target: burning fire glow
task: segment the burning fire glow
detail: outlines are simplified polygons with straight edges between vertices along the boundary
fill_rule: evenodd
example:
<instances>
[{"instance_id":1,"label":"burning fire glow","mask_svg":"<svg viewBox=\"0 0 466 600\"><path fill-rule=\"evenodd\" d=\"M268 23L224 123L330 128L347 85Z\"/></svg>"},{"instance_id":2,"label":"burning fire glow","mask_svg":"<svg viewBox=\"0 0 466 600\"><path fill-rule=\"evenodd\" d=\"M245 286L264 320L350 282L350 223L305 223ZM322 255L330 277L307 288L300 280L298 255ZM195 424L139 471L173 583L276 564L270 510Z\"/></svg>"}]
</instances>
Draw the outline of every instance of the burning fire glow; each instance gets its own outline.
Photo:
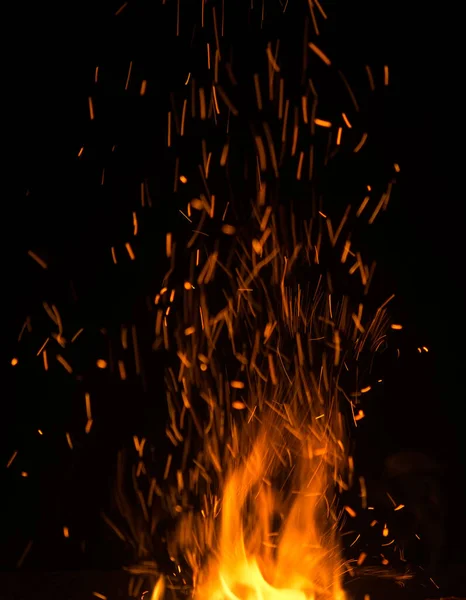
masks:
<instances>
[{"instance_id":1,"label":"burning fire glow","mask_svg":"<svg viewBox=\"0 0 466 600\"><path fill-rule=\"evenodd\" d=\"M344 596L340 586L342 567L336 530L336 508L333 501L334 473L340 453L331 434L315 430L289 432L279 417L260 427L260 432L249 453L239 466L233 467L227 478L222 501L218 547L205 572L200 574L195 597L216 600L257 600L264 598L271 600L343 600ZM276 479L281 480L281 485L273 486ZM285 438L291 436L296 438L291 442Z\"/></svg>"},{"instance_id":2,"label":"burning fire glow","mask_svg":"<svg viewBox=\"0 0 466 600\"><path fill-rule=\"evenodd\" d=\"M255 424L245 424L250 437L241 434L234 428L234 447L230 447L231 458L221 499L214 499L212 514L191 515L182 520L175 542L189 556L193 556L191 546L199 540L212 551L207 563L199 569L193 564L195 577L194 594L195 599L226 600L344 600L345 595L341 587L341 577L345 568L341 558L338 531L338 510L334 499L337 482L344 486L339 474L345 467L346 458L342 442L342 419L340 414L325 419L311 416L311 410L303 422L290 404L268 408ZM164 587L160 583L153 598L161 598Z\"/></svg>"}]
</instances>

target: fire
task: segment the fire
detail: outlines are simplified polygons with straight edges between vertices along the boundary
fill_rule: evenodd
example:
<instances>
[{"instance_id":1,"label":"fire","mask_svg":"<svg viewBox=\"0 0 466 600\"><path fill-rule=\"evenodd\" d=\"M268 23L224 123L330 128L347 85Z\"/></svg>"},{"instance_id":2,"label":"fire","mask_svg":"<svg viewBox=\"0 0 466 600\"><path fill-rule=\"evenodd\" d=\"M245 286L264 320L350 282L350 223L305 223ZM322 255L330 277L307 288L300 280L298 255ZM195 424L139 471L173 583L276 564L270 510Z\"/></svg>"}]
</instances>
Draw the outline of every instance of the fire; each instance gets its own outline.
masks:
<instances>
[{"instance_id":1,"label":"fire","mask_svg":"<svg viewBox=\"0 0 466 600\"><path fill-rule=\"evenodd\" d=\"M267 409L264 416L243 425L245 433L241 433L234 427L232 437L242 441L236 447L242 451L234 456L230 452L230 464L221 499L211 513L190 514L182 520L174 541L187 556L193 557L193 543L198 545L202 538L209 550L209 559L202 565L194 566L194 599L200 600L342 600L346 598L341 585L341 579L345 566L341 557L338 530L340 520L336 500L336 485L345 486L339 476L348 462L341 439L343 421L340 414L331 415L331 419L313 418L311 414L295 429L297 413L287 404L282 415L278 409ZM160 579L153 594L153 600L163 598L164 584ZM250 449L245 454L244 445Z\"/></svg>"},{"instance_id":2,"label":"fire","mask_svg":"<svg viewBox=\"0 0 466 600\"><path fill-rule=\"evenodd\" d=\"M300 286L284 288L282 278L278 276L265 294L275 294L276 319L267 322L253 345L236 357L244 366L243 375L225 381L219 358L228 356L228 346L220 344L214 353L207 331L218 321L218 316L209 315L207 300L201 293L199 303L205 314L201 317L194 301L192 319L203 320L204 329L198 339L188 336L179 337L178 353L183 381L183 414L191 412L202 445L194 460L195 468L176 470L176 488L167 494L179 525L169 541L169 552L175 564L187 563L192 576L193 597L198 600L344 600L342 578L347 568L340 551L340 532L344 511L338 500L339 492L348 489L352 477L353 461L347 450L347 419L342 410L345 395L340 382L340 355L344 352L349 365L351 356L348 338L354 335L354 324L347 310L338 337L329 322L331 303L327 295L318 293L320 281L312 304L298 309ZM244 301L240 314L233 320L234 307L230 304L232 325L226 330L233 346L236 332L253 339L248 317L254 306ZM208 403L208 416L202 426L192 404L196 392ZM283 259L270 247L272 269L278 269ZM182 438L172 410L172 428L178 440ZM383 313L379 313L370 325L377 333ZM275 339L276 352L270 352L269 339ZM240 274L236 285L244 287L244 277ZM208 349L205 354L195 355L204 344ZM357 338L356 350L362 351L361 339ZM291 342L291 357L284 352ZM314 356L310 343L320 350ZM228 324L228 313L220 311ZM310 323L316 335L311 335Z\"/></svg>"},{"instance_id":3,"label":"fire","mask_svg":"<svg viewBox=\"0 0 466 600\"><path fill-rule=\"evenodd\" d=\"M163 474L163 489L154 481L150 484L149 497L156 491L177 526L166 535L167 551L174 565L173 576L165 575L171 588L189 590L194 600L344 600L343 577L351 568L342 555L340 531L345 519L356 515L355 510L339 502L341 492L351 488L354 464L348 448L349 428L365 416L360 404L373 388L360 373L368 358L373 363L389 325L385 302L371 315L361 305L332 293L330 274L326 283L315 267L316 256L302 245L291 253L279 243L277 221L265 204L252 216L253 239L258 239L264 218L270 218L269 233L262 246L263 259L259 262L246 245L238 244L237 256L223 281L226 301L222 308L214 291L209 295L201 284L184 290L183 307L171 332L160 333L160 343L175 349L179 371L168 370L166 380L169 421L165 432L174 450L168 456ZM171 307L174 294L160 293L160 301ZM153 600L165 598L161 582ZM345 243L343 236L337 253Z\"/></svg>"},{"instance_id":4,"label":"fire","mask_svg":"<svg viewBox=\"0 0 466 600\"><path fill-rule=\"evenodd\" d=\"M215 600L343 600L344 596L340 584L342 569L336 526L333 472L340 457L330 434L319 442L318 432L305 427L292 446L286 438L280 416L261 426L261 431L246 458L231 469L224 489L219 528L218 550L208 564L206 571L200 573L195 598ZM294 446L293 453L298 455L295 461L290 450ZM281 485L273 485L281 480Z\"/></svg>"},{"instance_id":5,"label":"fire","mask_svg":"<svg viewBox=\"0 0 466 600\"><path fill-rule=\"evenodd\" d=\"M339 494L351 486L353 462L348 450L347 428L365 417L361 396L370 396L374 356L385 347L388 324L384 303L375 312L364 304L376 265L366 263L351 228L355 221L365 216L371 227L387 207L395 180L391 178L379 199L350 162L357 184L343 194L352 204L340 207L338 193L323 201L328 180L338 181L332 160L371 152L372 137L360 125L359 106L346 78L325 51L308 39L319 34L314 7L325 21L327 17L319 3L308 1L313 33L306 18L303 54L283 60L289 36L275 37L274 27L267 25L267 68L250 76L233 60L236 36L246 49L255 18L248 19L248 36L224 34L224 9L202 1L202 27L194 26L191 43L195 57L198 31L204 36L211 20L216 48L211 58L211 42L207 42L207 70L189 72L183 91L170 92L171 109L166 116L165 144L170 151L159 165L161 177L168 173L188 239L166 232L164 249L169 265L149 311L153 338L150 349L166 351L167 438L170 445L163 472L153 477L146 466L145 439L133 438L138 458L131 477L141 518L121 495L121 470L118 475L116 504L127 525L139 564L132 573L161 576L152 593L152 600L168 599L168 590L183 588L196 600L344 600L343 577L348 568L342 556L340 530L344 518L357 514L352 508L339 506ZM143 236L142 215L152 208L148 185L141 183L141 210L128 210L134 241L108 250L116 268L118 252L138 266L145 246L135 244ZM171 572L152 558L159 508L168 513L177 526L162 539L174 567ZM45 370L50 369L45 346L52 339L60 345L55 357L67 374L83 379L67 359L60 315L44 306L56 328L41 347ZM315 57L346 89L343 109L319 112L336 87L315 84ZM130 346L126 326L121 328L121 352L134 352L134 375L144 380L137 330L133 324ZM163 221L165 196L154 205L152 220ZM90 395L86 393L86 435L93 425ZM115 361L122 381L132 376L124 359ZM114 360L97 358L95 366L112 374ZM92 96L88 96L89 119L99 121ZM27 254L44 270L49 265L31 249ZM375 89L376 73L366 67L371 92ZM383 86L389 85L389 66L383 66ZM69 448L74 449L75 434L65 433ZM236 72L243 92L235 100ZM139 82L140 96L146 95L147 79ZM105 517L120 540L127 537ZM295 86L295 65L302 61L302 69ZM178 1L176 34L180 35L180 5ZM179 143L186 130L192 146ZM204 24L204 3L213 14ZM124 91L128 90L132 68L131 61ZM16 450L6 466L10 467L17 456ZM368 348L370 368L363 361ZM289 76L284 67L294 64ZM70 340L74 343L82 328Z\"/></svg>"},{"instance_id":6,"label":"fire","mask_svg":"<svg viewBox=\"0 0 466 600\"><path fill-rule=\"evenodd\" d=\"M258 117L236 108L233 88L237 83L230 63L225 63L225 82L220 85L217 70L224 68L219 47L216 53L211 99L189 73L180 121L174 104L168 114L166 146L178 153L177 137L199 116L203 133L199 140L203 161L190 170L191 157L176 154L174 192L180 195L178 210L187 234L165 234L166 273L152 296L151 326L155 332L152 349L166 353L165 389L168 413L165 432L168 441L151 474L140 442L133 483L140 514L118 493L119 510L128 523L139 563L133 574L163 575L152 594L153 600L167 598L172 590L188 593L196 600L344 600L343 577L350 568L342 556L340 528L346 518L357 516L354 508L339 505L340 493L352 487L353 463L347 440L350 426L358 427L373 389L376 355L384 352L389 324L386 307L392 296L381 305L366 302L377 263L368 261L353 230L365 219L371 227L383 217L395 182L391 160L388 182L378 198L367 183L367 169L356 170L343 195L351 203L340 205L338 187L339 175L337 155L366 158L376 138L357 113L359 108L350 84L321 47L306 41L303 49L341 85L342 79L356 111L343 100L343 106L322 111L327 93L320 98L306 57L300 81L307 82L299 101L288 93L288 76L280 61L284 46L279 39L267 45L268 70L243 78L245 104L257 107ZM163 532L163 565L148 559L156 556L158 507L171 523ZM210 126L226 136L218 147L210 143ZM371 92L378 80L367 66ZM140 355L134 340L136 371L139 375ZM125 245L131 259L140 260L129 244ZM213 13L215 39L219 40L214 6ZM237 135L230 135L230 119Z\"/></svg>"}]
</instances>

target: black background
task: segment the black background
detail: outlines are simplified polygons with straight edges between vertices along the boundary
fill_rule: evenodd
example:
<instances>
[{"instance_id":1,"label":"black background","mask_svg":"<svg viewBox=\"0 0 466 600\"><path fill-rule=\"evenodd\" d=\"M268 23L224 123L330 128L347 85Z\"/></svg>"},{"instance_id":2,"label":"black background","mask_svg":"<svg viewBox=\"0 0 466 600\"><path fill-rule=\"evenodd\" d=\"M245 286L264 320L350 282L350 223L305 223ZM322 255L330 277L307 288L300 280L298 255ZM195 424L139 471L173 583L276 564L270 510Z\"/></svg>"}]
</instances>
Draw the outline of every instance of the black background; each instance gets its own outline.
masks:
<instances>
[{"instance_id":1,"label":"black background","mask_svg":"<svg viewBox=\"0 0 466 600\"><path fill-rule=\"evenodd\" d=\"M145 393L134 383L116 384L109 375L90 369L98 354L108 351L97 336L92 357L82 357L82 370L98 399L93 434L70 455L64 435L79 418L84 426L83 394L86 388L60 372L45 377L40 363L21 359L38 346L39 335L18 345L17 338L27 314L41 324L43 300L59 305L67 322L117 330L121 322L137 322L148 291L156 289L164 270L157 262L157 246L163 251L163 232L177 227L176 200L171 198L156 170L163 167L162 137L167 109L165 96L156 92L139 103L137 89L125 95L120 90L130 60L134 61L133 79L153 78L161 86L171 86L187 55L182 44L175 44L156 8L145 2L134 2L116 19L112 3L79 4L56 7L30 6L11 16L14 33L5 95L11 107L3 116L6 128L14 134L9 146L14 185L4 202L5 279L3 344L4 358L3 432L0 449L4 465L17 448L19 465L4 474L0 568L13 569L29 539L35 540L27 565L46 570L118 567L127 556L101 522L100 511L109 509L111 481L116 450L150 423L162 432L164 416L160 391L162 364L153 368ZM459 95L461 79L454 14L427 10L422 4L350 2L342 5L327 3L338 48L350 48L348 62L391 64L391 110L383 124L402 169L396 193L384 221L384 232L372 240L371 253L377 258L387 288L396 294L395 318L404 324L400 360L394 361L362 437L361 460L367 472L376 477L386 454L406 447L427 450L448 465L450 502L450 550L453 561L460 561L465 468L463 367L464 309L462 118ZM125 242L131 229L127 208L138 201L140 180L154 173L160 198L167 198L150 224L152 257L115 277L103 250ZM94 106L102 118L89 123L87 99L92 92L95 66L102 67L102 92ZM97 165L110 161L121 174L109 182L106 195L96 192ZM31 248L53 265L44 273L26 254ZM62 524L71 523L80 540L64 545ZM15 370L8 365L13 355L21 360ZM122 151L110 157L111 145L117 144ZM430 353L417 354L416 347L426 345ZM80 146L84 146L84 161L76 160ZM88 540L86 554L79 548L82 539ZM19 477L20 469L30 473L27 479ZM185 18L189 20L190 3L186 3ZM47 433L38 439L37 428Z\"/></svg>"}]
</instances>

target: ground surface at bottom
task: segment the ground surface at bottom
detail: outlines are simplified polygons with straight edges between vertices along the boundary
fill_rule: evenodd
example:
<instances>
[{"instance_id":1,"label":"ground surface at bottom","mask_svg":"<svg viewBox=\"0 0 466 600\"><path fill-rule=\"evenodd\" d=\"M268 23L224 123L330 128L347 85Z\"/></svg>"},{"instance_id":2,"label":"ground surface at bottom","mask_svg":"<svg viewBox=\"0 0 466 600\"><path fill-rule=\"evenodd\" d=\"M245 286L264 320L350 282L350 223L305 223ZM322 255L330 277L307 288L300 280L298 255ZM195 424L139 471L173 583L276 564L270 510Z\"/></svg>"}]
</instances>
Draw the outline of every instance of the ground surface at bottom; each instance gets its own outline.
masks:
<instances>
[{"instance_id":1,"label":"ground surface at bottom","mask_svg":"<svg viewBox=\"0 0 466 600\"><path fill-rule=\"evenodd\" d=\"M0 600L94 600L99 597L109 600L129 600L141 597L144 590L142 585L137 596L129 594L129 575L121 571L71 571L46 573L31 571L0 573ZM385 581L352 581L348 589L351 600L363 600L366 593L370 593L371 600L426 600L445 599L466 600L466 565L460 567L456 567L445 583L448 587L448 592L420 586L407 585L403 587ZM189 597L180 595L181 599Z\"/></svg>"}]
</instances>

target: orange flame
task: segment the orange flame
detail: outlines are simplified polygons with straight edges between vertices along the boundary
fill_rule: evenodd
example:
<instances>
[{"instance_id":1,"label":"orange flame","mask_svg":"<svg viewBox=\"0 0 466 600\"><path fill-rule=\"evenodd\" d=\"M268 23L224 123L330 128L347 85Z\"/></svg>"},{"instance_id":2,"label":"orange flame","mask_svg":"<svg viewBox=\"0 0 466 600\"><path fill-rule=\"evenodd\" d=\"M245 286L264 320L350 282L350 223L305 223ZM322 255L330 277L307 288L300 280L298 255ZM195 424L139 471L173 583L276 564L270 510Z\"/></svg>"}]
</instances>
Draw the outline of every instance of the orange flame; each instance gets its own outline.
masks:
<instances>
[{"instance_id":1,"label":"orange flame","mask_svg":"<svg viewBox=\"0 0 466 600\"><path fill-rule=\"evenodd\" d=\"M200 564L191 564L194 574L194 599L204 600L345 600L341 585L343 568L338 539L338 517L335 498L336 482L343 486L341 474L347 461L343 448L341 415L335 414L326 419L309 415L298 428L295 411L287 404L284 415L278 409L268 410L238 428L232 426L232 438L237 442L231 446L229 473L224 481L221 502L212 501L213 508L210 512L202 510L200 516L189 512L181 522L173 543L188 557L194 556L193 546L200 545L207 549L207 560Z\"/></svg>"},{"instance_id":2,"label":"orange flame","mask_svg":"<svg viewBox=\"0 0 466 600\"><path fill-rule=\"evenodd\" d=\"M218 556L212 559L205 573L201 572L194 598L216 600L318 600L322 599L343 600L344 596L340 584L342 566L338 550L335 509L329 497L333 497L332 460L328 459L329 448L317 448L310 430L308 437L298 441L300 456L295 467L287 470L292 479L291 490L287 497L272 485L271 479L287 471L283 466L284 457L276 454L275 444L281 437L277 423L274 427L264 428L242 466L233 469L226 483L221 512ZM274 520L280 522L275 532L273 525Z\"/></svg>"}]
</instances>

